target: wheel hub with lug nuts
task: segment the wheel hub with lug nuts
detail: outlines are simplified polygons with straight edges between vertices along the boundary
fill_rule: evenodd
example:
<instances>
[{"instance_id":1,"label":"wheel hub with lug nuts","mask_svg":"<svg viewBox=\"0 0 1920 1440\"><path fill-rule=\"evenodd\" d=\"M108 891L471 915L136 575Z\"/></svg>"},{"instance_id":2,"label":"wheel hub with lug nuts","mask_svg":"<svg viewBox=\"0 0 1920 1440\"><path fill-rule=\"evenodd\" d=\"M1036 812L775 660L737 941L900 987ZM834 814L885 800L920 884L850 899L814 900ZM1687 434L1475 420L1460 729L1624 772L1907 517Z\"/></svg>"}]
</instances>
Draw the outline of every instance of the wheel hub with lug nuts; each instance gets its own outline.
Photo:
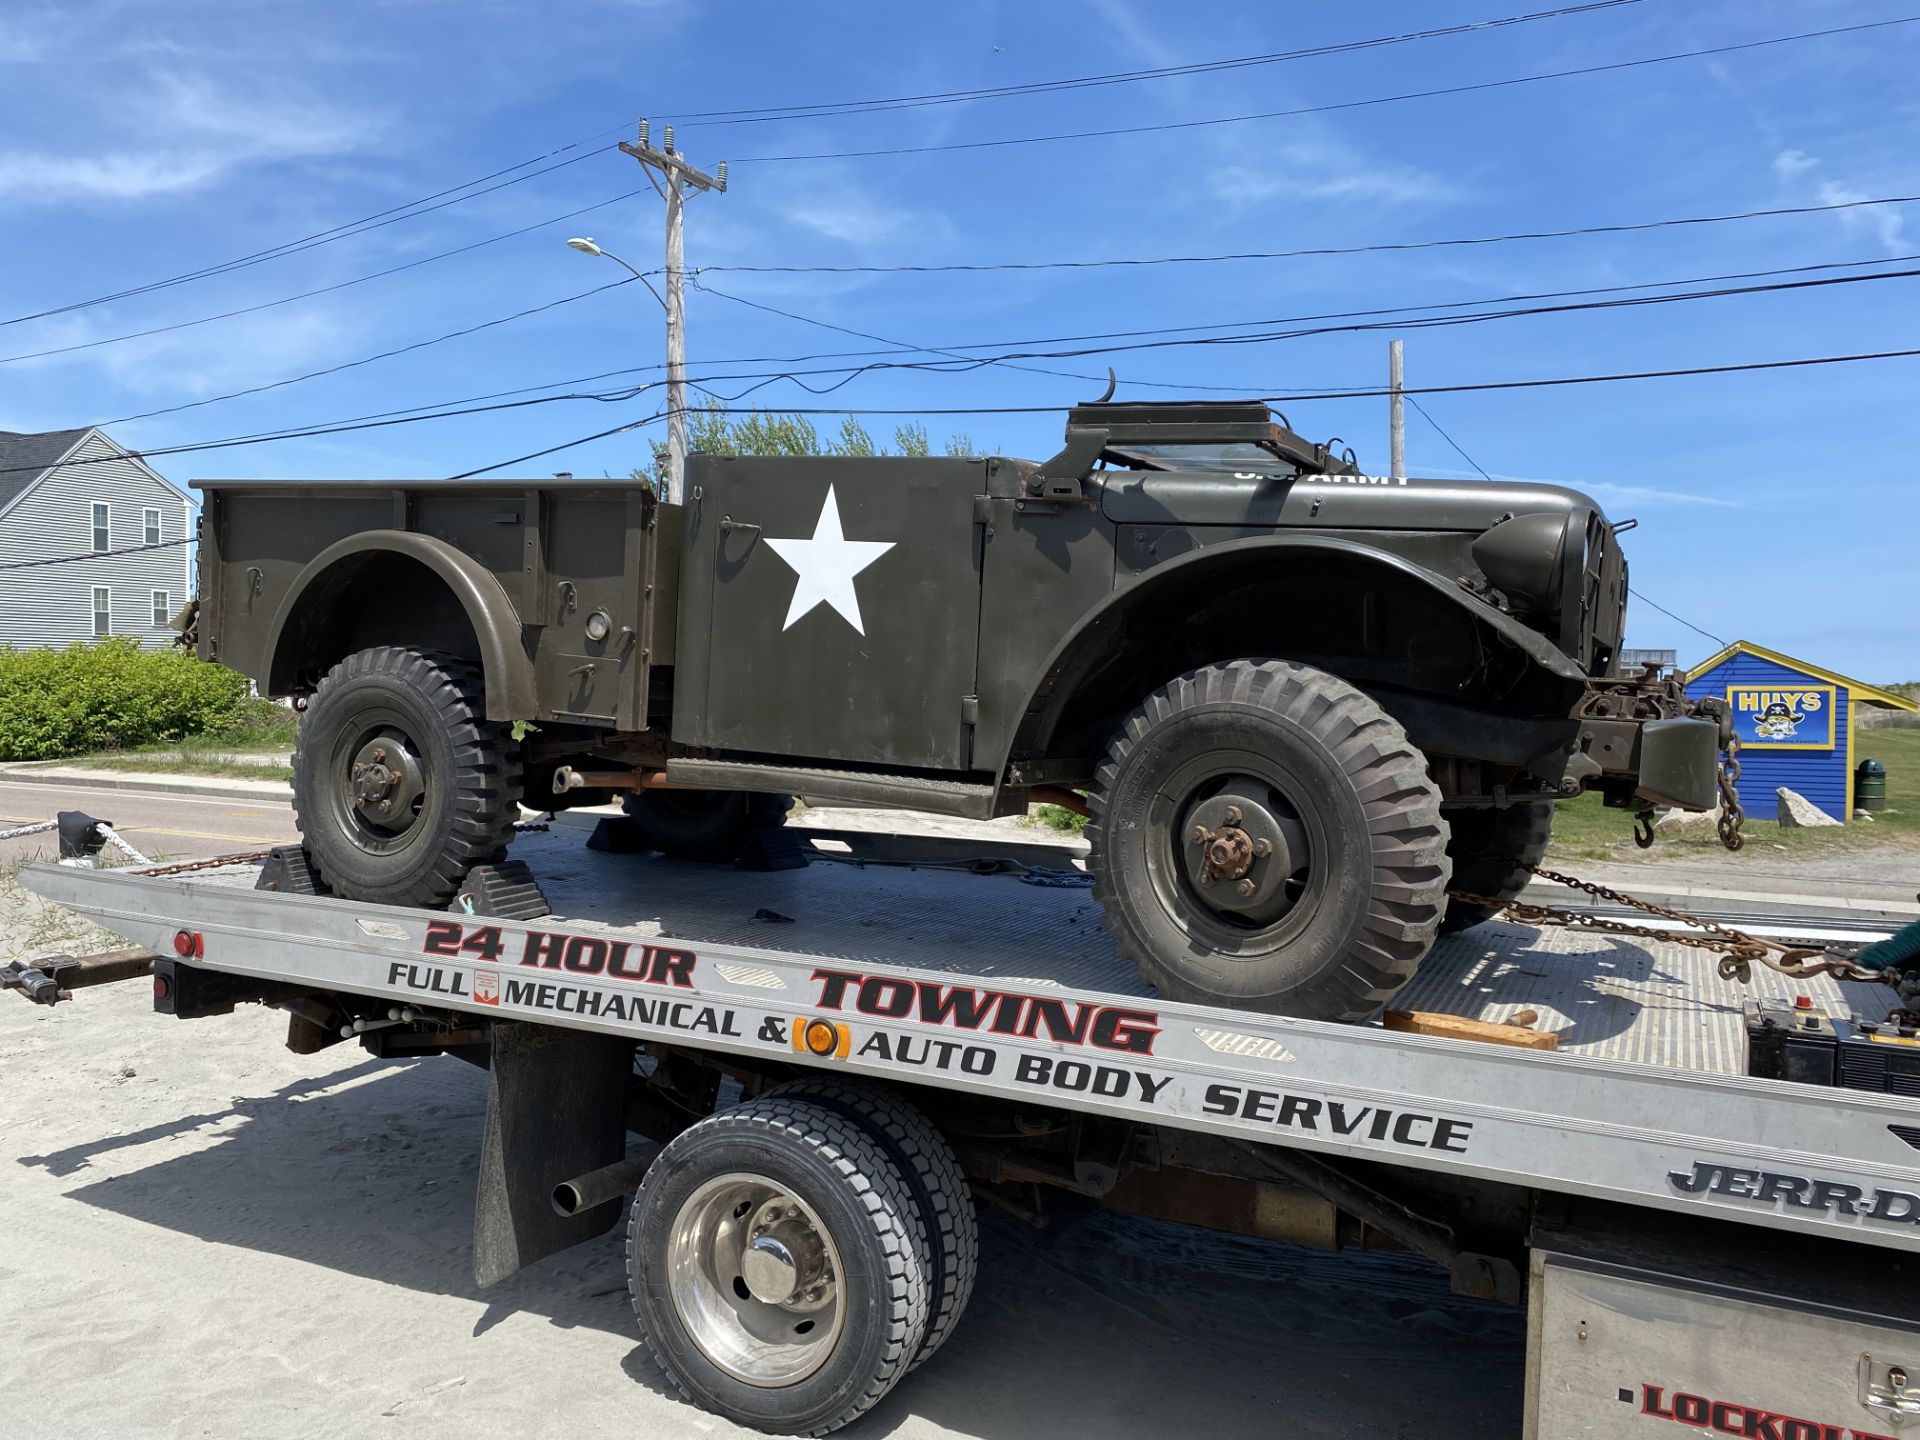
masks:
<instances>
[{"instance_id":1,"label":"wheel hub with lug nuts","mask_svg":"<svg viewBox=\"0 0 1920 1440\"><path fill-rule=\"evenodd\" d=\"M773 1388L794 1383L824 1365L838 1343L844 1326L839 1259L831 1237L805 1202L768 1177L735 1172L708 1180L684 1201L669 1236L665 1257L666 1277L673 1302L691 1340L713 1364L745 1383Z\"/></svg>"},{"instance_id":2,"label":"wheel hub with lug nuts","mask_svg":"<svg viewBox=\"0 0 1920 1440\"><path fill-rule=\"evenodd\" d=\"M1284 823L1264 803L1232 786L1192 807L1185 824L1186 870L1207 905L1255 920L1275 919L1290 902L1284 883L1296 864Z\"/></svg>"},{"instance_id":3,"label":"wheel hub with lug nuts","mask_svg":"<svg viewBox=\"0 0 1920 1440\"><path fill-rule=\"evenodd\" d=\"M413 822L413 803L424 795L425 787L420 763L403 742L391 737L378 737L363 744L352 759L345 787L351 808L368 821L384 829L401 829Z\"/></svg>"},{"instance_id":4,"label":"wheel hub with lug nuts","mask_svg":"<svg viewBox=\"0 0 1920 1440\"><path fill-rule=\"evenodd\" d=\"M769 1304L805 1307L809 1300L819 1297L825 1270L825 1249L819 1235L796 1208L775 1203L766 1206L741 1259L741 1274L753 1297Z\"/></svg>"}]
</instances>

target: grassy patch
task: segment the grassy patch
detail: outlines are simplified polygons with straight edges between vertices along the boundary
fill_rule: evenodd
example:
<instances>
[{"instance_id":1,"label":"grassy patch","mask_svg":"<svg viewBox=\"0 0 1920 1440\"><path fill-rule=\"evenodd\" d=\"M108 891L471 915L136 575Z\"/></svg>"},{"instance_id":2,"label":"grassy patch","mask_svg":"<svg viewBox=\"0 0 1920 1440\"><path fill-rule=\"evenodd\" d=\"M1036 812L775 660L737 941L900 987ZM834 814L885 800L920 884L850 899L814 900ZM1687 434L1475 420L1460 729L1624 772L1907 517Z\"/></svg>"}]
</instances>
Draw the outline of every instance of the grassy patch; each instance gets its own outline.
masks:
<instances>
[{"instance_id":1,"label":"grassy patch","mask_svg":"<svg viewBox=\"0 0 1920 1440\"><path fill-rule=\"evenodd\" d=\"M1710 830L1679 836L1661 836L1659 848L1686 852L1717 852L1734 864L1743 856L1779 847L1808 853L1837 851L1920 834L1920 730L1878 730L1855 735L1855 759L1876 758L1888 768L1888 808L1876 814L1872 823L1855 822L1843 827L1784 830L1775 823L1772 809L1750 813L1744 828L1749 844L1742 852L1726 853ZM1641 854L1632 843L1633 811L1604 808L1599 794L1589 794L1557 805L1550 856L1606 860Z\"/></svg>"},{"instance_id":2,"label":"grassy patch","mask_svg":"<svg viewBox=\"0 0 1920 1440\"><path fill-rule=\"evenodd\" d=\"M19 872L29 864L55 858L53 853L38 853L0 864L0 931L6 935L6 951L21 958L34 958L62 951L77 954L100 951L127 943L124 938L93 924L61 906L50 904L29 892L18 881Z\"/></svg>"},{"instance_id":3,"label":"grassy patch","mask_svg":"<svg viewBox=\"0 0 1920 1440\"><path fill-rule=\"evenodd\" d=\"M1050 804L1030 806L1026 821L1030 825L1078 834L1084 830L1089 818L1062 806Z\"/></svg>"},{"instance_id":4,"label":"grassy patch","mask_svg":"<svg viewBox=\"0 0 1920 1440\"><path fill-rule=\"evenodd\" d=\"M263 763L234 758L228 754L115 752L101 755L82 757L70 763L87 768L127 773L178 774L217 777L233 777L291 783L292 767L283 763Z\"/></svg>"}]
</instances>

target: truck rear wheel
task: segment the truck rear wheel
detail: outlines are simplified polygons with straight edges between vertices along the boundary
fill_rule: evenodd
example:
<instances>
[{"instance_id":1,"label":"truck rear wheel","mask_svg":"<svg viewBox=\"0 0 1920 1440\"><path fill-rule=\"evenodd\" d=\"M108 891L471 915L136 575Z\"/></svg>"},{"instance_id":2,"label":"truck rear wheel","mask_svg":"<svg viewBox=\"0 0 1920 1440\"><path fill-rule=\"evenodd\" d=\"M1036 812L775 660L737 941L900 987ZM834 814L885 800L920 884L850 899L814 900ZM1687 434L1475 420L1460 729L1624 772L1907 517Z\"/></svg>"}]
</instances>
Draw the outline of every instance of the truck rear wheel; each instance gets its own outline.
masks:
<instances>
[{"instance_id":1,"label":"truck rear wheel","mask_svg":"<svg viewBox=\"0 0 1920 1440\"><path fill-rule=\"evenodd\" d=\"M1450 838L1447 851L1452 862L1451 889L1505 903L1518 896L1531 877L1529 867L1541 861L1550 840L1554 811L1551 804L1515 805L1505 810L1469 810L1448 812ZM1489 920L1501 906L1450 898L1439 933L1456 933Z\"/></svg>"},{"instance_id":2,"label":"truck rear wheel","mask_svg":"<svg viewBox=\"0 0 1920 1440\"><path fill-rule=\"evenodd\" d=\"M826 1434L860 1416L890 1390L920 1351L927 1318L926 1242L919 1211L899 1166L859 1123L820 1104L769 1095L706 1118L672 1140L648 1169L630 1212L627 1255L630 1292L646 1345L656 1361L690 1400L737 1423L780 1433Z\"/></svg>"},{"instance_id":3,"label":"truck rear wheel","mask_svg":"<svg viewBox=\"0 0 1920 1440\"><path fill-rule=\"evenodd\" d=\"M739 791L654 789L628 795L622 804L626 814L637 828L642 845L672 858L709 863L729 863L740 857L753 830L780 827L792 802L788 795Z\"/></svg>"},{"instance_id":4,"label":"truck rear wheel","mask_svg":"<svg viewBox=\"0 0 1920 1440\"><path fill-rule=\"evenodd\" d=\"M472 866L502 859L518 812L511 781L516 771L507 727L484 719L484 682L476 667L453 656L401 647L381 647L352 653L329 671L313 693L300 725L293 758L294 816L313 865L336 894L348 899L434 908L448 903Z\"/></svg>"},{"instance_id":5,"label":"truck rear wheel","mask_svg":"<svg viewBox=\"0 0 1920 1440\"><path fill-rule=\"evenodd\" d=\"M797 1078L768 1092L768 1096L801 1099L836 1111L861 1124L898 1165L920 1207L929 1247L923 1263L929 1278L928 1319L924 1339L910 1369L923 1364L953 1332L972 1293L978 1266L979 1228L976 1208L967 1177L952 1146L918 1107L884 1086L830 1075Z\"/></svg>"},{"instance_id":6,"label":"truck rear wheel","mask_svg":"<svg viewBox=\"0 0 1920 1440\"><path fill-rule=\"evenodd\" d=\"M1449 868L1439 792L1401 726L1361 691L1332 675L1290 662L1243 660L1193 670L1153 693L1126 721L1098 772L1087 830L1097 898L1120 951L1168 998L1330 1020L1368 1018L1409 981L1433 943L1446 901Z\"/></svg>"}]
</instances>

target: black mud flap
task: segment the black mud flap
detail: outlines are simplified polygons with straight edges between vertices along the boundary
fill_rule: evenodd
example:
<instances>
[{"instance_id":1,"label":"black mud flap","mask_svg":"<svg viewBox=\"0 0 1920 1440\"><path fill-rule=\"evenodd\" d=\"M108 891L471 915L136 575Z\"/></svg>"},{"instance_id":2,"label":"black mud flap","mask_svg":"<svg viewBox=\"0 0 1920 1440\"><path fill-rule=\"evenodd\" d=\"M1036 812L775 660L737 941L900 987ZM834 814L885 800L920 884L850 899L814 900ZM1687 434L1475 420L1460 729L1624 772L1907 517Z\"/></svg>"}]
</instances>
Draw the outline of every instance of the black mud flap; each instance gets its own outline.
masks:
<instances>
[{"instance_id":1,"label":"black mud flap","mask_svg":"<svg viewBox=\"0 0 1920 1440\"><path fill-rule=\"evenodd\" d=\"M524 1022L498 1021L493 1024L487 1114L476 1199L473 1268L477 1284L485 1288L550 1255L606 1232L619 1220L619 1205L600 1206L569 1218L556 1214L550 1198L557 1184L622 1158L626 1149L626 1098L633 1067L632 1042Z\"/></svg>"}]
</instances>

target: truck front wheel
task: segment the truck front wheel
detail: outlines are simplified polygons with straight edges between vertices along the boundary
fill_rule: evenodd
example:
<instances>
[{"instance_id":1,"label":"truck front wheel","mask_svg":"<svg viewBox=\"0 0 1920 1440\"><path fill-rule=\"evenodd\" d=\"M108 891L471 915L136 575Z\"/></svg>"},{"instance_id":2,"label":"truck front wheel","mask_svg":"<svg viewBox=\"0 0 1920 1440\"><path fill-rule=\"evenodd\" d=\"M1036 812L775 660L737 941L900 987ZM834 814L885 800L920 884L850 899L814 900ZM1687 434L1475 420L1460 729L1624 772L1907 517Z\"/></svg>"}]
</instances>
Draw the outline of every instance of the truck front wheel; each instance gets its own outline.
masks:
<instances>
[{"instance_id":1,"label":"truck front wheel","mask_svg":"<svg viewBox=\"0 0 1920 1440\"><path fill-rule=\"evenodd\" d=\"M451 655L398 647L382 647L355 652L332 668L313 693L298 732L293 759L294 814L312 863L336 894L349 899L422 907L445 906L471 868L502 858L518 812L512 780L516 773L508 727L484 719L484 682L476 667Z\"/></svg>"},{"instance_id":2,"label":"truck front wheel","mask_svg":"<svg viewBox=\"0 0 1920 1440\"><path fill-rule=\"evenodd\" d=\"M1408 982L1433 943L1446 903L1449 866L1439 792L1401 726L1360 690L1329 674L1289 662L1242 660L1196 669L1156 691L1128 718L1099 769L1088 830L1096 895L1120 950L1162 994L1174 999L1330 1020L1367 1019Z\"/></svg>"}]
</instances>

